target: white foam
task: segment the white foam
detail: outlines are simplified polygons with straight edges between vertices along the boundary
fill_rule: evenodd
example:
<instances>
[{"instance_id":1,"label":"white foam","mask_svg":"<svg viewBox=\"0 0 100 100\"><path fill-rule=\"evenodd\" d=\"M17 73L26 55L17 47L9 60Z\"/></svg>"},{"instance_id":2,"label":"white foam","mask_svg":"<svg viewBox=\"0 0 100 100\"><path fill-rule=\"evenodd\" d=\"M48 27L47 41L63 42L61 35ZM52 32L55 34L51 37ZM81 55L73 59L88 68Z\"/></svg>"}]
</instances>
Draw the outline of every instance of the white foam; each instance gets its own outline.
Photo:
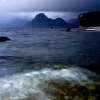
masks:
<instances>
[{"instance_id":1,"label":"white foam","mask_svg":"<svg viewBox=\"0 0 100 100\"><path fill-rule=\"evenodd\" d=\"M60 82L62 80L70 82L78 83L87 82L85 83L93 82L93 78L96 78L97 76L97 75L88 71L84 69L78 68L71 68L67 69L55 70L48 69L44 69L40 71L34 71L27 73L16 74L12 76L8 77L7 77L0 79L0 100L29 100L27 99L32 100L50 100L50 98L48 98L45 94L45 93L44 89L47 88L45 82L45 81L52 80L56 81L58 80Z\"/></svg>"}]
</instances>

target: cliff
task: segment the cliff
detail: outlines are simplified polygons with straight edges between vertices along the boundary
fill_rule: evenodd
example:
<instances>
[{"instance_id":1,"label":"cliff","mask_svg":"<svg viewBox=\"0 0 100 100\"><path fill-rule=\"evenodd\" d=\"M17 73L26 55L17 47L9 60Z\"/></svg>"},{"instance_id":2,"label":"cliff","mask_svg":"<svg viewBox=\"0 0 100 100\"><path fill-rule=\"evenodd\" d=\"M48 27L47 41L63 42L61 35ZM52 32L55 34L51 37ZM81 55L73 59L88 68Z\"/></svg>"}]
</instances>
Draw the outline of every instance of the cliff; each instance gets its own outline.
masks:
<instances>
[{"instance_id":1,"label":"cliff","mask_svg":"<svg viewBox=\"0 0 100 100\"><path fill-rule=\"evenodd\" d=\"M80 14L78 17L80 21L80 26L86 26L84 27L95 26L100 26L100 11L91 11L93 12L83 13L85 14Z\"/></svg>"}]
</instances>

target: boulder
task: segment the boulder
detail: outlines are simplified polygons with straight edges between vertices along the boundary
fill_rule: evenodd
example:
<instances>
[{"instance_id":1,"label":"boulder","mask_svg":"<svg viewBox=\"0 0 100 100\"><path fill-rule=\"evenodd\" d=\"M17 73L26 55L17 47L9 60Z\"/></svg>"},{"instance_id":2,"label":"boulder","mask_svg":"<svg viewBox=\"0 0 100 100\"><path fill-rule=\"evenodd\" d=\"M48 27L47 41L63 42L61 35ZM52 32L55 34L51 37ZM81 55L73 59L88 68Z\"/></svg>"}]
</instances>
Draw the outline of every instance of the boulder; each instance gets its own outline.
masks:
<instances>
[{"instance_id":1,"label":"boulder","mask_svg":"<svg viewBox=\"0 0 100 100\"><path fill-rule=\"evenodd\" d=\"M68 32L72 31L71 30L71 27L69 27L65 30Z\"/></svg>"},{"instance_id":2,"label":"boulder","mask_svg":"<svg viewBox=\"0 0 100 100\"><path fill-rule=\"evenodd\" d=\"M9 38L4 36L0 36L0 42L8 41L12 40Z\"/></svg>"}]
</instances>

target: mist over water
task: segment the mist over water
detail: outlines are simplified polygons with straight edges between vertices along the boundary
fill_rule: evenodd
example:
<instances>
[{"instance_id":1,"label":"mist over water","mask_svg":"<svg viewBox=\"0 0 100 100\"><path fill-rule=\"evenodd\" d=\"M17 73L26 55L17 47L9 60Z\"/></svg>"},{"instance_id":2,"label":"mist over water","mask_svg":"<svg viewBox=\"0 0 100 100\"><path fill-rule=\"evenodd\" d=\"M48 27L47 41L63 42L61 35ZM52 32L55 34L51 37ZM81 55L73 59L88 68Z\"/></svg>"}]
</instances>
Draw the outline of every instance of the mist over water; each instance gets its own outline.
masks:
<instances>
[{"instance_id":1,"label":"mist over water","mask_svg":"<svg viewBox=\"0 0 100 100\"><path fill-rule=\"evenodd\" d=\"M94 68L98 68L100 65L100 32L98 31L82 31L78 32L74 30L71 31L73 32L67 32L61 29L55 29L51 30L47 29L15 29L17 28L13 29L8 28L10 29L0 29L0 36L5 36L9 37L13 41L1 42L0 45L0 100L59 100L52 93L60 84L64 84L64 86L68 86L69 83L74 84L95 84L95 81L99 80L99 76L96 72L90 71L84 68L90 67L89 68L89 69ZM61 88L56 91L63 89ZM56 88L55 84L57 84Z\"/></svg>"}]
</instances>

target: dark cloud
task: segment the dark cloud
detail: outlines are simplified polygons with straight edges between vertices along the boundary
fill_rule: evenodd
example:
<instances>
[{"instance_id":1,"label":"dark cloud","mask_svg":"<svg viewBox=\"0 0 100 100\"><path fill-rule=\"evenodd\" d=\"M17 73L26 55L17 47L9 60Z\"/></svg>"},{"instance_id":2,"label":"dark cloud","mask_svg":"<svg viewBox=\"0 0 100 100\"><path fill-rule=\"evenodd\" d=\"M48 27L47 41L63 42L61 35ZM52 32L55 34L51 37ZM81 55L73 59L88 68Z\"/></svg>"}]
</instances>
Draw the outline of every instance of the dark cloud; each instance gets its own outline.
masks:
<instances>
[{"instance_id":1,"label":"dark cloud","mask_svg":"<svg viewBox=\"0 0 100 100\"><path fill-rule=\"evenodd\" d=\"M54 18L58 16L59 17L64 17L62 18L73 16L73 17L76 16L81 13L95 10L100 10L100 0L0 0L0 15L14 16L25 17L29 17L27 16L33 17L39 12L43 12L47 14L49 18L50 17L54 17Z\"/></svg>"},{"instance_id":2,"label":"dark cloud","mask_svg":"<svg viewBox=\"0 0 100 100\"><path fill-rule=\"evenodd\" d=\"M0 10L4 12L5 11L10 12L14 11L12 12L27 12L32 11L30 12L34 11L32 12L37 11L47 11L62 12L78 12L87 11L96 10L100 10L100 0L1 0L0 3Z\"/></svg>"}]
</instances>

